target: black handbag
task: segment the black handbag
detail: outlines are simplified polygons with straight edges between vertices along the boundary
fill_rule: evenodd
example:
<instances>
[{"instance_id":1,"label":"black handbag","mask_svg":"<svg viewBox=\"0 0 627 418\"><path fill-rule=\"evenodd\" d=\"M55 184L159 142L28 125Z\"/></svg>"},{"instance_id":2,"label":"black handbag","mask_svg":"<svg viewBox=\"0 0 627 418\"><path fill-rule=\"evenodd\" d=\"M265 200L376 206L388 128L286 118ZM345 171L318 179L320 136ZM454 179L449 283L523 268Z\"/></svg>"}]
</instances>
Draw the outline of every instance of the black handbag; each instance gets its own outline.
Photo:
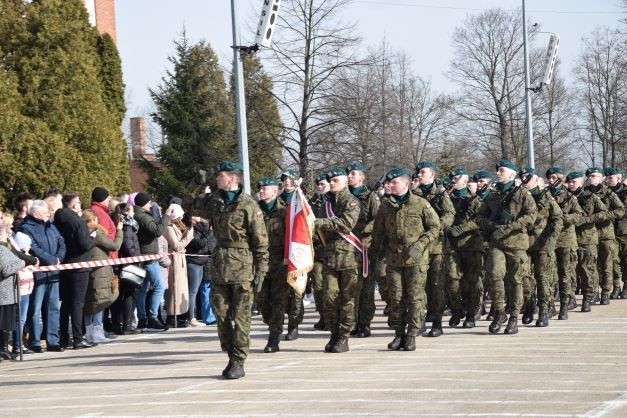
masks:
<instances>
[{"instance_id":1,"label":"black handbag","mask_svg":"<svg viewBox=\"0 0 627 418\"><path fill-rule=\"evenodd\" d=\"M130 264L124 266L119 273L119 279L123 282L137 288L141 287L146 276L146 270L138 265Z\"/></svg>"}]
</instances>

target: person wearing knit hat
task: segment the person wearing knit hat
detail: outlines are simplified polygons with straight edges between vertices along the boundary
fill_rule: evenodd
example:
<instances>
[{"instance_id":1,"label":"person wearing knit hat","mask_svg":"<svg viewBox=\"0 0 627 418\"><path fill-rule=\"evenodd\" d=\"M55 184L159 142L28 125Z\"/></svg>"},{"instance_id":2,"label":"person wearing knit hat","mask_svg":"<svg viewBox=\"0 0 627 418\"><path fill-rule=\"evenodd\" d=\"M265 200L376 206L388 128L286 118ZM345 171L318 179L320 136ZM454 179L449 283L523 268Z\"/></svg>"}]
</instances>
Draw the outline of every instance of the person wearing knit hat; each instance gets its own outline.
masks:
<instances>
[{"instance_id":1,"label":"person wearing knit hat","mask_svg":"<svg viewBox=\"0 0 627 418\"><path fill-rule=\"evenodd\" d=\"M448 194L437 190L436 183L437 166L429 161L422 161L415 165L418 176L419 187L412 192L426 199L438 215L440 222L440 233L437 239L430 243L428 250L429 256L429 268L427 274L427 296L431 311L427 315L432 321L432 327L428 335L432 337L438 337L443 334L442 325L442 318L446 305L445 279L446 275L443 254L444 239L443 230L451 226L454 220L455 209Z\"/></svg>"},{"instance_id":2,"label":"person wearing knit hat","mask_svg":"<svg viewBox=\"0 0 627 418\"><path fill-rule=\"evenodd\" d=\"M620 293L620 273L615 265L615 259L619 250L614 227L615 222L622 220L625 214L625 209L623 203L613 190L604 183L604 174L617 175L618 170L611 167L605 170L598 167L592 167L586 171L587 180L588 184L585 188L585 190L598 196L606 208L606 219L600 221L596 223L598 235L598 259L597 263L599 272L599 279L601 288L600 305L608 305L611 299L617 299ZM599 291L595 286L595 292Z\"/></svg>"},{"instance_id":3,"label":"person wearing knit hat","mask_svg":"<svg viewBox=\"0 0 627 418\"><path fill-rule=\"evenodd\" d=\"M134 205L145 209L146 205L150 203L152 200L149 194L143 192L139 192L133 197L133 201Z\"/></svg>"},{"instance_id":4,"label":"person wearing knit hat","mask_svg":"<svg viewBox=\"0 0 627 418\"><path fill-rule=\"evenodd\" d=\"M598 296L599 280L599 274L597 265L599 237L596 224L607 219L606 207L597 195L583 189L584 179L584 172L571 172L566 177L568 190L577 200L582 210L582 216L576 221L576 230L578 245L578 261L576 269L576 277L581 281L576 285L583 293L581 312L590 312L592 304Z\"/></svg>"},{"instance_id":5,"label":"person wearing knit hat","mask_svg":"<svg viewBox=\"0 0 627 418\"><path fill-rule=\"evenodd\" d=\"M92 190L90 207L96 214L98 218L98 222L105 230L106 237L113 241L115 240L117 228L115 224L109 215L110 210L109 206L110 196L108 190L103 187L98 186ZM114 250L109 251L110 258L118 258L118 252Z\"/></svg>"},{"instance_id":6,"label":"person wearing knit hat","mask_svg":"<svg viewBox=\"0 0 627 418\"><path fill-rule=\"evenodd\" d=\"M389 286L390 312L388 323L395 331L395 337L387 346L389 350L415 351L416 347L416 337L423 325L423 317L426 299L425 286L427 279L426 267L429 261L428 247L430 243L436 241L440 231L438 215L427 201L410 192L410 174L404 168L394 168L386 173L386 179L390 185L391 196L383 201L376 217L373 228L371 253L382 255L386 261L386 273Z\"/></svg>"},{"instance_id":7,"label":"person wearing knit hat","mask_svg":"<svg viewBox=\"0 0 627 418\"><path fill-rule=\"evenodd\" d=\"M109 197L109 193L107 189L103 187L97 186L99 187L95 187L92 191L91 196L92 201L101 203L105 201Z\"/></svg>"},{"instance_id":8,"label":"person wearing knit hat","mask_svg":"<svg viewBox=\"0 0 627 418\"><path fill-rule=\"evenodd\" d=\"M476 221L488 238L488 249L486 263L486 275L491 287L492 302L495 308L494 319L489 326L489 332L494 334L499 332L503 324L507 323L505 334L518 334L518 318L523 302L522 276L525 272L528 260L527 251L529 247L529 238L526 231L533 226L537 213L536 203L527 189L515 187L515 179L518 172L517 166L508 160L502 159L496 165L496 187L484 201L478 212ZM505 308L506 292L508 302L511 312L508 320Z\"/></svg>"},{"instance_id":9,"label":"person wearing knit hat","mask_svg":"<svg viewBox=\"0 0 627 418\"><path fill-rule=\"evenodd\" d=\"M562 230L556 241L555 253L560 305L558 320L568 320L568 311L576 308L575 290L577 282L573 260L577 260L577 252L578 246L575 225L581 216L582 211L576 198L569 193L566 187L566 171L561 167L550 167L546 172L546 176L550 193L562 211L564 221Z\"/></svg>"}]
</instances>

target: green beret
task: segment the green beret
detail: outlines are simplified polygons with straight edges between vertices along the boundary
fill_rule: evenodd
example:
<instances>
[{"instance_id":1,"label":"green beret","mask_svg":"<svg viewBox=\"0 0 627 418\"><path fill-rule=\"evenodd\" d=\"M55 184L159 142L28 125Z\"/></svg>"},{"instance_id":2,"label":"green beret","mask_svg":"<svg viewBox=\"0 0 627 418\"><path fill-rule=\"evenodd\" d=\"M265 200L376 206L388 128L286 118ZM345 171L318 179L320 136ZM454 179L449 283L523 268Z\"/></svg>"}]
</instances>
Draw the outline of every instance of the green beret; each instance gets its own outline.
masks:
<instances>
[{"instance_id":1,"label":"green beret","mask_svg":"<svg viewBox=\"0 0 627 418\"><path fill-rule=\"evenodd\" d=\"M281 181L288 177L295 179L296 179L300 176L299 175L297 170L292 168L288 168L282 173L280 177Z\"/></svg>"},{"instance_id":2,"label":"green beret","mask_svg":"<svg viewBox=\"0 0 627 418\"><path fill-rule=\"evenodd\" d=\"M442 186L443 184L443 179L441 178L436 178L434 182L436 186Z\"/></svg>"},{"instance_id":3,"label":"green beret","mask_svg":"<svg viewBox=\"0 0 627 418\"><path fill-rule=\"evenodd\" d=\"M518 167L512 162L506 159L500 159L496 164L496 170L497 170L502 167L504 167L512 170L518 172Z\"/></svg>"},{"instance_id":4,"label":"green beret","mask_svg":"<svg viewBox=\"0 0 627 418\"><path fill-rule=\"evenodd\" d=\"M258 180L257 185L260 188L264 186L278 186L278 182L276 178L272 177L265 177Z\"/></svg>"},{"instance_id":5,"label":"green beret","mask_svg":"<svg viewBox=\"0 0 627 418\"><path fill-rule=\"evenodd\" d=\"M587 169L585 173L586 178L587 177L595 173L603 174L603 169L600 167L592 167L588 169Z\"/></svg>"},{"instance_id":6,"label":"green beret","mask_svg":"<svg viewBox=\"0 0 627 418\"><path fill-rule=\"evenodd\" d=\"M519 178L524 178L522 177L528 174L537 175L539 175L538 174L537 170L531 167L527 166L527 167L522 168L519 173Z\"/></svg>"},{"instance_id":7,"label":"green beret","mask_svg":"<svg viewBox=\"0 0 627 418\"><path fill-rule=\"evenodd\" d=\"M403 168L393 168L386 173L383 180L388 181L392 180L395 178L400 177L405 175L409 175L409 173L407 169Z\"/></svg>"},{"instance_id":8,"label":"green beret","mask_svg":"<svg viewBox=\"0 0 627 418\"><path fill-rule=\"evenodd\" d=\"M441 180L441 184L445 187L449 187L452 182L453 181L449 178L443 178Z\"/></svg>"},{"instance_id":9,"label":"green beret","mask_svg":"<svg viewBox=\"0 0 627 418\"><path fill-rule=\"evenodd\" d=\"M325 173L320 173L322 174L318 174L315 179L316 184L319 183L324 180L325 182L327 179L327 174Z\"/></svg>"},{"instance_id":10,"label":"green beret","mask_svg":"<svg viewBox=\"0 0 627 418\"><path fill-rule=\"evenodd\" d=\"M330 169L326 174L327 181L328 181L333 178L339 176L347 176L346 171L342 168L337 167Z\"/></svg>"},{"instance_id":11,"label":"green beret","mask_svg":"<svg viewBox=\"0 0 627 418\"><path fill-rule=\"evenodd\" d=\"M223 171L231 172L236 171L243 172L243 167L240 163L236 163L227 161L220 161L216 167L216 172L225 172Z\"/></svg>"},{"instance_id":12,"label":"green beret","mask_svg":"<svg viewBox=\"0 0 627 418\"><path fill-rule=\"evenodd\" d=\"M618 168L612 167L606 167L604 170L603 174L606 176L609 176L617 174L622 174L620 170Z\"/></svg>"},{"instance_id":13,"label":"green beret","mask_svg":"<svg viewBox=\"0 0 627 418\"><path fill-rule=\"evenodd\" d=\"M418 178L419 174L416 172L412 174L412 180L414 180Z\"/></svg>"},{"instance_id":14,"label":"green beret","mask_svg":"<svg viewBox=\"0 0 627 418\"><path fill-rule=\"evenodd\" d=\"M570 172L566 177L566 181L569 181L578 178L582 178L584 177L584 173L575 171L576 172Z\"/></svg>"},{"instance_id":15,"label":"green beret","mask_svg":"<svg viewBox=\"0 0 627 418\"><path fill-rule=\"evenodd\" d=\"M546 171L545 176L548 177L553 174L565 174L565 171L563 167L555 166L556 167L551 167Z\"/></svg>"},{"instance_id":16,"label":"green beret","mask_svg":"<svg viewBox=\"0 0 627 418\"><path fill-rule=\"evenodd\" d=\"M483 179L487 178L492 179L493 177L492 173L491 173L488 171L482 170L477 172L473 175L473 179L476 183L479 179Z\"/></svg>"},{"instance_id":17,"label":"green beret","mask_svg":"<svg viewBox=\"0 0 627 418\"><path fill-rule=\"evenodd\" d=\"M449 178L451 179L454 177L467 174L463 168L456 168L452 170L451 170L449 174Z\"/></svg>"},{"instance_id":18,"label":"green beret","mask_svg":"<svg viewBox=\"0 0 627 418\"><path fill-rule=\"evenodd\" d=\"M351 171L361 171L365 172L368 170L367 169L363 164L357 163L352 163L346 167L346 173L348 173Z\"/></svg>"},{"instance_id":19,"label":"green beret","mask_svg":"<svg viewBox=\"0 0 627 418\"><path fill-rule=\"evenodd\" d=\"M437 171L437 166L433 163L429 161L422 161L418 163L417 163L415 169L416 167L416 172L419 172L421 169L426 168L430 168L434 171Z\"/></svg>"}]
</instances>

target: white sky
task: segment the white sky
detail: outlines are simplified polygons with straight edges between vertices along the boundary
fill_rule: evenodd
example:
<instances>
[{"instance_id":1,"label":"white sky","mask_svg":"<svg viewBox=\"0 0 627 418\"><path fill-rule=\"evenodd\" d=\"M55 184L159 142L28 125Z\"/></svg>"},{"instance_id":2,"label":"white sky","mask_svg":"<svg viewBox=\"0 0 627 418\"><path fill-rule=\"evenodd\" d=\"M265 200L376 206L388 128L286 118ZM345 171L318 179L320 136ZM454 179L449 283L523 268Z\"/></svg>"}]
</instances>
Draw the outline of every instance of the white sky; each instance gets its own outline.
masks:
<instances>
[{"instance_id":1,"label":"white sky","mask_svg":"<svg viewBox=\"0 0 627 418\"><path fill-rule=\"evenodd\" d=\"M220 56L221 64L230 68L232 55L231 0L117 0L116 7L117 41L122 60L129 117L150 112L152 107L147 88L157 88L168 66L167 57L174 53L173 40L178 39L184 27L191 42L208 41ZM447 71L451 57L450 37L455 27L460 26L468 14L475 14L492 7L514 10L522 5L522 0L354 0L353 4L342 12L342 21L357 22L357 27L366 45L378 45L385 36L393 50L404 50L414 61L414 70L422 76L431 80L435 90L453 92L455 88L442 74ZM561 72L567 77L573 63L581 48L581 38L588 35L599 24L617 28L619 19L627 15L622 8L622 0L526 0L526 6L529 23L540 22L543 31L556 32L560 37L559 55L562 62ZM253 43L254 31L263 0L236 0L241 44L247 45ZM538 35L537 45L545 48L549 35ZM274 35L280 38L280 30Z\"/></svg>"}]
</instances>

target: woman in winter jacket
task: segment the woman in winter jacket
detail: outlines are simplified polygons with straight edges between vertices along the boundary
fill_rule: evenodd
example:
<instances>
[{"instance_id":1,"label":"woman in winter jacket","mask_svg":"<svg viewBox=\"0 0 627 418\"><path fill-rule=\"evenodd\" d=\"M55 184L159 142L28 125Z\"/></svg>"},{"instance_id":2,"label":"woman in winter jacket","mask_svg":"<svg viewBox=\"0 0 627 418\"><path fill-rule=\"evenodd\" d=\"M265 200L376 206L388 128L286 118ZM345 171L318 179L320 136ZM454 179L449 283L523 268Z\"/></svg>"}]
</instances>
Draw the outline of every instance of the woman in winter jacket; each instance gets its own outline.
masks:
<instances>
[{"instance_id":1,"label":"woman in winter jacket","mask_svg":"<svg viewBox=\"0 0 627 418\"><path fill-rule=\"evenodd\" d=\"M166 308L169 315L174 316L183 314L188 311L189 291L188 287L187 266L185 252L185 248L193 238L194 234L193 228L188 228L182 221L184 210L177 204L172 204L173 208L171 218L164 234L168 244L168 252L172 253L172 262L169 269L168 280L168 289L166 293Z\"/></svg>"},{"instance_id":2,"label":"woman in winter jacket","mask_svg":"<svg viewBox=\"0 0 627 418\"><path fill-rule=\"evenodd\" d=\"M90 274L84 309L85 316L86 338L91 342L105 342L110 341L104 336L103 319L103 311L110 306L119 296L118 279L110 265L100 267L95 267ZM82 212L82 216L95 239L96 244L90 253L91 261L102 260L108 260L110 252L119 250L123 240L123 226L121 222L117 223L115 240L113 241L108 238L104 229L98 222L98 218L94 211L88 209Z\"/></svg>"}]
</instances>

